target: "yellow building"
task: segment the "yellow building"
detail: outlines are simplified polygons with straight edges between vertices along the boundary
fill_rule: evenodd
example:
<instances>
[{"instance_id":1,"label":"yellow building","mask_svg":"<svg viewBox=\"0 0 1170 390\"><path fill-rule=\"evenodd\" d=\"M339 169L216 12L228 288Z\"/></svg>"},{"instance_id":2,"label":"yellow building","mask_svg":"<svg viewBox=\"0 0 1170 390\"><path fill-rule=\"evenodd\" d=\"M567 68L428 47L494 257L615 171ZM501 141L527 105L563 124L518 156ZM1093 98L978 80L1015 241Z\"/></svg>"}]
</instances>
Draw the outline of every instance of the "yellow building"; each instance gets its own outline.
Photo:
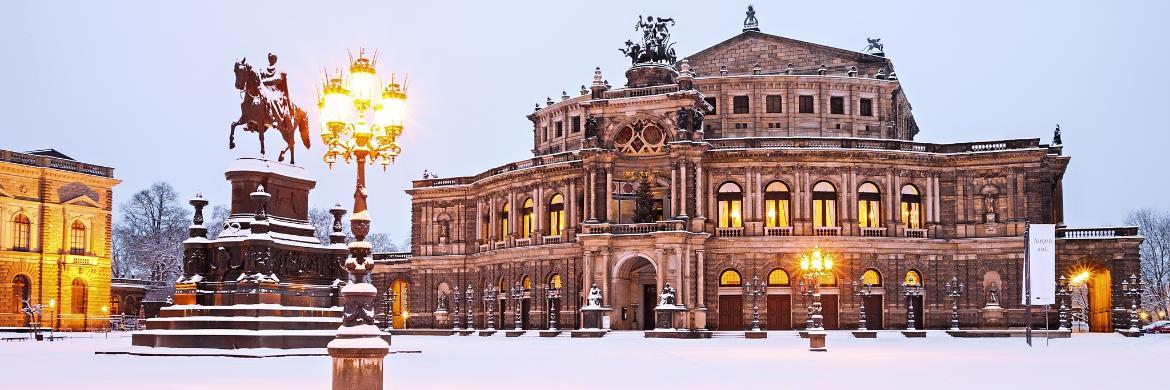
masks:
<instances>
[{"instance_id":1,"label":"yellow building","mask_svg":"<svg viewBox=\"0 0 1170 390\"><path fill-rule=\"evenodd\" d=\"M43 327L49 327L51 318L55 319L53 326L59 329L78 329L103 325L110 302L111 263L112 187L121 182L113 177L113 169L80 162L52 149L22 153L0 150L0 328L28 326L30 319L21 312L22 301L43 305Z\"/></svg>"}]
</instances>

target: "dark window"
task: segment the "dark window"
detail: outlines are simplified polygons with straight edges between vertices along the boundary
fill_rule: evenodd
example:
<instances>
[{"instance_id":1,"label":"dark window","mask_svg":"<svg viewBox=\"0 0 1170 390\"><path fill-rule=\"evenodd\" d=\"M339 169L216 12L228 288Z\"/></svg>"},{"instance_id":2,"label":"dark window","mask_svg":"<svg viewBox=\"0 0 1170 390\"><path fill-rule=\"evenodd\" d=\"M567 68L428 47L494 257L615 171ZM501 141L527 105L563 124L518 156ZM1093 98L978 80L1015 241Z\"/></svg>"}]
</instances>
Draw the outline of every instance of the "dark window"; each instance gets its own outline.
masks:
<instances>
[{"instance_id":1,"label":"dark window","mask_svg":"<svg viewBox=\"0 0 1170 390\"><path fill-rule=\"evenodd\" d=\"M778 95L770 95L766 97L766 113L782 113L782 97Z\"/></svg>"},{"instance_id":2,"label":"dark window","mask_svg":"<svg viewBox=\"0 0 1170 390\"><path fill-rule=\"evenodd\" d=\"M28 251L30 247L31 223L30 219L26 216L22 214L18 214L13 218L12 237L12 249L16 251Z\"/></svg>"},{"instance_id":3,"label":"dark window","mask_svg":"<svg viewBox=\"0 0 1170 390\"><path fill-rule=\"evenodd\" d=\"M704 98L704 100L707 104L711 106L711 107L710 111L706 114L714 115L718 113L718 110L717 99L713 97L707 97L709 98Z\"/></svg>"},{"instance_id":4,"label":"dark window","mask_svg":"<svg viewBox=\"0 0 1170 390\"><path fill-rule=\"evenodd\" d=\"M562 137L563 135L563 124L561 121L557 121L554 123L555 133L555 137Z\"/></svg>"},{"instance_id":5,"label":"dark window","mask_svg":"<svg viewBox=\"0 0 1170 390\"><path fill-rule=\"evenodd\" d=\"M574 133L579 132L581 129L581 117L579 116L574 116L570 118L570 131Z\"/></svg>"},{"instance_id":6,"label":"dark window","mask_svg":"<svg viewBox=\"0 0 1170 390\"><path fill-rule=\"evenodd\" d=\"M746 129L748 128L748 124L746 123L735 123L734 126L735 129Z\"/></svg>"},{"instance_id":7,"label":"dark window","mask_svg":"<svg viewBox=\"0 0 1170 390\"><path fill-rule=\"evenodd\" d=\"M814 113L814 103L813 96L809 95L803 95L799 97L799 113Z\"/></svg>"},{"instance_id":8,"label":"dark window","mask_svg":"<svg viewBox=\"0 0 1170 390\"><path fill-rule=\"evenodd\" d=\"M873 116L872 99L866 98L861 98L859 106L861 116Z\"/></svg>"},{"instance_id":9,"label":"dark window","mask_svg":"<svg viewBox=\"0 0 1170 390\"><path fill-rule=\"evenodd\" d=\"M745 114L749 113L749 100L748 96L734 96L733 99L733 114Z\"/></svg>"},{"instance_id":10,"label":"dark window","mask_svg":"<svg viewBox=\"0 0 1170 390\"><path fill-rule=\"evenodd\" d=\"M843 97L830 97L830 114L844 114L844 101Z\"/></svg>"}]
</instances>

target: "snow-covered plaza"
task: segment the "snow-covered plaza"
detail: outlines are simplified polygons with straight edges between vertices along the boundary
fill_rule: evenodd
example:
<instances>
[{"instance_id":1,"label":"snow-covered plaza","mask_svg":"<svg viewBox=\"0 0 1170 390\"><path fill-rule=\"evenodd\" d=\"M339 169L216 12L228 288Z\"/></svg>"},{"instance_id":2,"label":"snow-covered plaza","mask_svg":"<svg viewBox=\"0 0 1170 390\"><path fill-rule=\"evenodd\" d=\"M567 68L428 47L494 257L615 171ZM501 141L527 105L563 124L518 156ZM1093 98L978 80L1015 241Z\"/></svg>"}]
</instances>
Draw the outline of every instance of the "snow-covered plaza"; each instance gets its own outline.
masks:
<instances>
[{"instance_id":1,"label":"snow-covered plaza","mask_svg":"<svg viewBox=\"0 0 1170 390\"><path fill-rule=\"evenodd\" d=\"M771 332L768 339L756 340L728 337L733 333L719 333L711 340L643 339L641 332L614 332L601 339L539 338L533 332L519 338L465 336L395 336L391 353L384 362L387 388L405 389L548 388L762 388L838 388L903 389L908 383L935 384L947 389L1084 388L1111 386L1134 379L1136 373L1152 373L1170 366L1170 336L1154 335L1131 339L1114 334L1078 334L1070 339L1036 339L1030 349L1021 338L955 339L940 331L931 331L926 339L909 339L896 332L882 332L877 339L855 339L847 332L829 332L827 353L807 352L807 341L793 332ZM322 356L251 358L142 356L95 354L99 351L131 350L129 334L77 335L55 342L16 341L0 343L0 362L8 389L34 388L103 388L124 387L182 389L237 388L266 389L322 389L330 386L330 357Z\"/></svg>"}]
</instances>

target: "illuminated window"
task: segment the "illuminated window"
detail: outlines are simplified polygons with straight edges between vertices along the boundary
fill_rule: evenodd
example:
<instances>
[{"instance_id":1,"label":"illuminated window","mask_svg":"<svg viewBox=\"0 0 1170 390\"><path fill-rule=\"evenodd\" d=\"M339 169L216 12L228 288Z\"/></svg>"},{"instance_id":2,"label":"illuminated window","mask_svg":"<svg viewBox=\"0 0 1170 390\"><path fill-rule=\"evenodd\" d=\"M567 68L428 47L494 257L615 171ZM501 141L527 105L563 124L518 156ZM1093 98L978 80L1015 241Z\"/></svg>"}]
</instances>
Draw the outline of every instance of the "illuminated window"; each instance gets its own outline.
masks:
<instances>
[{"instance_id":1,"label":"illuminated window","mask_svg":"<svg viewBox=\"0 0 1170 390\"><path fill-rule=\"evenodd\" d=\"M519 238L529 238L532 232L533 218L533 200L529 198L523 202L520 216L520 227Z\"/></svg>"},{"instance_id":2,"label":"illuminated window","mask_svg":"<svg viewBox=\"0 0 1170 390\"><path fill-rule=\"evenodd\" d=\"M507 238L510 232L509 227L509 210L510 208L508 202L503 202L502 210L499 214L498 233L498 239L503 240Z\"/></svg>"},{"instance_id":3,"label":"illuminated window","mask_svg":"<svg viewBox=\"0 0 1170 390\"><path fill-rule=\"evenodd\" d=\"M70 253L76 255L83 255L86 251L86 227L81 221L75 220L71 227Z\"/></svg>"},{"instance_id":4,"label":"illuminated window","mask_svg":"<svg viewBox=\"0 0 1170 390\"><path fill-rule=\"evenodd\" d=\"M833 185L824 181L815 184L812 195L813 203L813 219L814 227L833 227L837 226L836 211L837 191Z\"/></svg>"},{"instance_id":5,"label":"illuminated window","mask_svg":"<svg viewBox=\"0 0 1170 390\"><path fill-rule=\"evenodd\" d=\"M490 216L485 214L481 221L481 238L484 243L491 241Z\"/></svg>"},{"instance_id":6,"label":"illuminated window","mask_svg":"<svg viewBox=\"0 0 1170 390\"><path fill-rule=\"evenodd\" d=\"M790 285L788 273L782 269L774 269L769 273L768 280L768 286L788 286Z\"/></svg>"},{"instance_id":7,"label":"illuminated window","mask_svg":"<svg viewBox=\"0 0 1170 390\"><path fill-rule=\"evenodd\" d=\"M741 286L741 277L739 273L734 270L729 269L722 272L720 278L720 287L734 287Z\"/></svg>"},{"instance_id":8,"label":"illuminated window","mask_svg":"<svg viewBox=\"0 0 1170 390\"><path fill-rule=\"evenodd\" d=\"M720 186L717 195L718 219L719 227L742 227L742 205L743 197L741 189L737 184L729 182Z\"/></svg>"},{"instance_id":9,"label":"illuminated window","mask_svg":"<svg viewBox=\"0 0 1170 390\"><path fill-rule=\"evenodd\" d=\"M73 279L71 292L72 308L72 314L84 314L87 312L88 302L88 295L85 283L80 279Z\"/></svg>"},{"instance_id":10,"label":"illuminated window","mask_svg":"<svg viewBox=\"0 0 1170 390\"><path fill-rule=\"evenodd\" d=\"M901 192L901 219L906 228L911 229L920 229L923 225L922 203L920 194L917 188L912 185L907 185L902 187Z\"/></svg>"},{"instance_id":11,"label":"illuminated window","mask_svg":"<svg viewBox=\"0 0 1170 390\"><path fill-rule=\"evenodd\" d=\"M522 288L525 290L529 290L532 288L531 279L526 274L522 279Z\"/></svg>"},{"instance_id":12,"label":"illuminated window","mask_svg":"<svg viewBox=\"0 0 1170 390\"><path fill-rule=\"evenodd\" d=\"M862 276L862 283L874 286L881 286L881 278L880 274L877 270L870 268L865 271Z\"/></svg>"},{"instance_id":13,"label":"illuminated window","mask_svg":"<svg viewBox=\"0 0 1170 390\"><path fill-rule=\"evenodd\" d=\"M549 279L549 283L553 289L558 289L562 288L562 279L560 275L558 274L553 274Z\"/></svg>"},{"instance_id":14,"label":"illuminated window","mask_svg":"<svg viewBox=\"0 0 1170 390\"><path fill-rule=\"evenodd\" d=\"M551 199L548 206L549 218L549 234L553 236L560 236L565 227L565 215L564 198L559 194L555 194Z\"/></svg>"},{"instance_id":15,"label":"illuminated window","mask_svg":"<svg viewBox=\"0 0 1170 390\"><path fill-rule=\"evenodd\" d=\"M12 243L12 249L18 251L28 251L30 247L31 222L28 217L23 214L16 214L13 220Z\"/></svg>"},{"instance_id":16,"label":"illuminated window","mask_svg":"<svg viewBox=\"0 0 1170 390\"><path fill-rule=\"evenodd\" d=\"M765 213L765 219L766 227L790 227L790 205L791 195L788 186L781 182L777 181L767 185L764 195Z\"/></svg>"},{"instance_id":17,"label":"illuminated window","mask_svg":"<svg viewBox=\"0 0 1170 390\"><path fill-rule=\"evenodd\" d=\"M904 280L904 285L912 285L916 286L921 285L922 281L920 273L916 270L911 270L906 273Z\"/></svg>"},{"instance_id":18,"label":"illuminated window","mask_svg":"<svg viewBox=\"0 0 1170 390\"><path fill-rule=\"evenodd\" d=\"M872 228L881 227L880 219L881 217L881 206L880 208L881 198L880 193L876 185L866 182L858 189L858 219L859 227L868 228Z\"/></svg>"}]
</instances>

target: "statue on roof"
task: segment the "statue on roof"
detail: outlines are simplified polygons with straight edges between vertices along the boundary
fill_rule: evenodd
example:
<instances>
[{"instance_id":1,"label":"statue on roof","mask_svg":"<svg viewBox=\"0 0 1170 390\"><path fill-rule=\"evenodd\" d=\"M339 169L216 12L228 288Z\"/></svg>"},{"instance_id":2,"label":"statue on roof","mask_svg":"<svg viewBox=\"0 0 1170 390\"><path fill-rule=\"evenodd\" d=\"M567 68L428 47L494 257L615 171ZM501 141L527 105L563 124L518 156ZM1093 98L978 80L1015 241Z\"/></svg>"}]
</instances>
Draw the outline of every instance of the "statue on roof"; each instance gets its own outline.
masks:
<instances>
[{"instance_id":1,"label":"statue on roof","mask_svg":"<svg viewBox=\"0 0 1170 390\"><path fill-rule=\"evenodd\" d=\"M1057 123L1055 130L1054 129L1053 145L1062 145L1062 141L1060 125L1058 124Z\"/></svg>"},{"instance_id":2,"label":"statue on roof","mask_svg":"<svg viewBox=\"0 0 1170 390\"><path fill-rule=\"evenodd\" d=\"M746 16L743 27L743 32L750 31L759 31L758 25L758 21L755 16L755 11L753 5L749 5L747 9Z\"/></svg>"},{"instance_id":3,"label":"statue on roof","mask_svg":"<svg viewBox=\"0 0 1170 390\"><path fill-rule=\"evenodd\" d=\"M880 53L884 51L884 45L880 42L880 38L870 38L866 37L868 44L865 50L867 52L871 52Z\"/></svg>"},{"instance_id":4,"label":"statue on roof","mask_svg":"<svg viewBox=\"0 0 1170 390\"><path fill-rule=\"evenodd\" d=\"M643 35L641 45L627 39L625 49L619 49L625 56L630 57L634 65L645 63L660 63L675 64L676 56L670 37L669 27L675 24L674 18L666 18L647 16L644 20L640 15L634 27L635 31L642 31Z\"/></svg>"}]
</instances>

